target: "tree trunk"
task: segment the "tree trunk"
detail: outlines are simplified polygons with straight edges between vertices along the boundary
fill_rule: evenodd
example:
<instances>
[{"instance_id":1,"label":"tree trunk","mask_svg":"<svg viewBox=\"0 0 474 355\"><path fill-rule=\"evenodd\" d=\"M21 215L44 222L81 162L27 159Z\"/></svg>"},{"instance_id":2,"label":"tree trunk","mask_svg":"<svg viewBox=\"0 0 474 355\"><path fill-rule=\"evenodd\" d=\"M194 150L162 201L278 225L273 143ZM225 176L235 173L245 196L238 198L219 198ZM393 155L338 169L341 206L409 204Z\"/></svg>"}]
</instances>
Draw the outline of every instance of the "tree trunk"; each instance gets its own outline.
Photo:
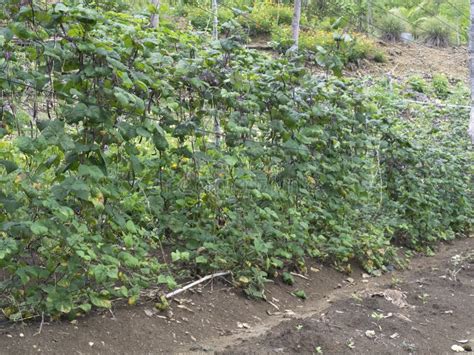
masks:
<instances>
[{"instance_id":1,"label":"tree trunk","mask_svg":"<svg viewBox=\"0 0 474 355\"><path fill-rule=\"evenodd\" d=\"M152 28L158 28L159 26L159 16L160 4L160 0L151 0L151 1L157 12L158 13L153 13L151 16L150 23Z\"/></svg>"},{"instance_id":2,"label":"tree trunk","mask_svg":"<svg viewBox=\"0 0 474 355\"><path fill-rule=\"evenodd\" d=\"M471 24L469 36L469 59L470 73L471 95L471 109L469 127L468 132L471 137L472 142L474 145L474 0L470 0L470 14Z\"/></svg>"},{"instance_id":3,"label":"tree trunk","mask_svg":"<svg viewBox=\"0 0 474 355\"><path fill-rule=\"evenodd\" d=\"M367 3L367 32L369 33L371 32L372 20L372 5L371 0L368 0Z\"/></svg>"},{"instance_id":4,"label":"tree trunk","mask_svg":"<svg viewBox=\"0 0 474 355\"><path fill-rule=\"evenodd\" d=\"M212 39L214 40L218 40L218 7L217 0L212 0L212 8L213 20Z\"/></svg>"},{"instance_id":5,"label":"tree trunk","mask_svg":"<svg viewBox=\"0 0 474 355\"><path fill-rule=\"evenodd\" d=\"M299 35L300 27L301 7L301 0L294 0L294 12L292 22L292 34L293 44L292 49L297 51L298 47Z\"/></svg>"}]
</instances>

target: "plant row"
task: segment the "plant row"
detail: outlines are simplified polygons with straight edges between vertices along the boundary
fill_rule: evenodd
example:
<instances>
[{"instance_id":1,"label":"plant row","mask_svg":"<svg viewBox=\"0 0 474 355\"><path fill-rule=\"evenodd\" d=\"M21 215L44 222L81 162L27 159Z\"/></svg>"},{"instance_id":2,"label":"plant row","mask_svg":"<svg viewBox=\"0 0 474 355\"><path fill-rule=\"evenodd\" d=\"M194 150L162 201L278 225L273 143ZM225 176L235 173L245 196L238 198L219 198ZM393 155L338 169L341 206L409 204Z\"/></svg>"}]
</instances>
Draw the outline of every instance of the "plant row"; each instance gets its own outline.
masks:
<instances>
[{"instance_id":1,"label":"plant row","mask_svg":"<svg viewBox=\"0 0 474 355\"><path fill-rule=\"evenodd\" d=\"M308 74L298 56L273 59L243 47L241 34L232 23L224 25L223 38L210 44L200 36L163 27L158 31L147 28L145 21L123 13L101 12L80 3L20 6L16 0L3 0L0 33L0 119L0 308L13 321L42 314L76 316L95 307L111 307L114 300L125 299L134 305L143 289L153 287L174 288L181 279L219 270L233 271L234 279L251 296L264 298L263 283L287 270L304 270L305 258L313 257L346 269L355 258L370 272L395 261L397 244L423 251L438 241L468 233L472 225L472 191L464 129L467 115L457 111L415 111L400 107L397 91L390 97L382 84L319 78Z\"/></svg>"}]
</instances>

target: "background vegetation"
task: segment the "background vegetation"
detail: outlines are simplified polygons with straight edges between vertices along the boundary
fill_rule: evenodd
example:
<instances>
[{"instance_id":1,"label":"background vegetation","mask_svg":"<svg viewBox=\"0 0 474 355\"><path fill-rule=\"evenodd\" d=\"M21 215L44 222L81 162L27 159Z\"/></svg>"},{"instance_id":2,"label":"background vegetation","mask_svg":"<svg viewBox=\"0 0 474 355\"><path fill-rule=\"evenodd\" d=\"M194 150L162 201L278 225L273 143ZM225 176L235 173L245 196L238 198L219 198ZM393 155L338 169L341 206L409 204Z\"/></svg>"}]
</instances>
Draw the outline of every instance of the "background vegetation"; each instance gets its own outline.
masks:
<instances>
[{"instance_id":1,"label":"background vegetation","mask_svg":"<svg viewBox=\"0 0 474 355\"><path fill-rule=\"evenodd\" d=\"M302 17L302 27L314 31L327 31L331 29L330 25L338 20L340 27L353 31L362 32L392 40L399 40L402 32L409 32L413 34L415 39L428 44L441 46L466 44L468 39L469 13L469 0L425 0L403 1L377 0L335 0L329 1L315 0L313 1L303 1ZM282 27L288 26L291 22L293 5L291 1L237 0L227 0L219 3L219 16L222 22L234 18L242 25L247 28L252 35L263 35L280 31ZM210 1L185 1L168 5L167 14L186 14L186 19L197 28L203 29L210 24ZM132 5L139 9L147 8L143 2L133 2Z\"/></svg>"}]
</instances>

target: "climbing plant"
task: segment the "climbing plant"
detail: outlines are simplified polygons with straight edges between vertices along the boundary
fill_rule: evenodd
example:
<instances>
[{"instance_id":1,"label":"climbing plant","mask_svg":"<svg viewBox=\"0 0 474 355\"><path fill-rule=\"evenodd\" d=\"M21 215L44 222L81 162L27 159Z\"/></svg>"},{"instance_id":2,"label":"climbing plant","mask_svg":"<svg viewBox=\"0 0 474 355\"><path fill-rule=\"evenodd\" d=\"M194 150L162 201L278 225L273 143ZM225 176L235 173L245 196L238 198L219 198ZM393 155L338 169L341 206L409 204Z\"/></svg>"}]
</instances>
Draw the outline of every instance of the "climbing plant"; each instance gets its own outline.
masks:
<instances>
[{"instance_id":1,"label":"climbing plant","mask_svg":"<svg viewBox=\"0 0 474 355\"><path fill-rule=\"evenodd\" d=\"M208 41L205 37L179 31L162 24L159 30L148 28L148 19L105 10L75 1L51 4L2 0L0 39L0 308L13 321L43 314L75 316L96 307L109 308L115 300L124 299L133 305L144 289L158 286L176 288L178 277L187 277L215 270L233 270L234 279L250 296L263 297L263 283L288 269L303 268L305 257L315 257L345 268L355 258L369 271L382 268L394 258L397 243L420 249L467 232L472 225L472 200L467 149L462 144L465 113L420 111L416 126L404 118L405 111L377 85L366 91L359 81L333 78L318 78L307 73L299 56L274 59L241 46L243 34L235 22L225 23L220 41Z\"/></svg>"}]
</instances>

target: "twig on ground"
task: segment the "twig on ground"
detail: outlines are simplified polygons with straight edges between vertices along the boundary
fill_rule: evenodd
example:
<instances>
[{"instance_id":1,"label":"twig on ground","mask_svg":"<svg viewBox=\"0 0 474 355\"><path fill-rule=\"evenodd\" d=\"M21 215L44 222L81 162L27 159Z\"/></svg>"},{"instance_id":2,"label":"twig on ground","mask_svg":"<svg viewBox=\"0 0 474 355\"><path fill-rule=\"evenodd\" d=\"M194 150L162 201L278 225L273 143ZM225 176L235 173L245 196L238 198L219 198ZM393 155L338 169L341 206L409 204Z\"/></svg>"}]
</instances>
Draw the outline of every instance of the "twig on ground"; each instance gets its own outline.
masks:
<instances>
[{"instance_id":1,"label":"twig on ground","mask_svg":"<svg viewBox=\"0 0 474 355\"><path fill-rule=\"evenodd\" d=\"M110 314L112 315L112 319L115 320L116 320L115 314L113 313L112 309L109 309Z\"/></svg>"},{"instance_id":2,"label":"twig on ground","mask_svg":"<svg viewBox=\"0 0 474 355\"><path fill-rule=\"evenodd\" d=\"M206 281L214 278L219 277L225 276L231 274L231 273L232 272L229 271L225 272L221 272L209 275L206 276L187 285L181 288L167 294L165 296L166 299L169 299L193 287Z\"/></svg>"},{"instance_id":3,"label":"twig on ground","mask_svg":"<svg viewBox=\"0 0 474 355\"><path fill-rule=\"evenodd\" d=\"M311 279L305 276L294 272L290 272L290 274L294 276L299 277L306 280L310 280Z\"/></svg>"},{"instance_id":4,"label":"twig on ground","mask_svg":"<svg viewBox=\"0 0 474 355\"><path fill-rule=\"evenodd\" d=\"M277 305L272 302L267 300L267 304L268 303L272 306L279 311L280 311L280 309Z\"/></svg>"},{"instance_id":5,"label":"twig on ground","mask_svg":"<svg viewBox=\"0 0 474 355\"><path fill-rule=\"evenodd\" d=\"M33 336L39 335L41 334L44 323L44 312L42 312L41 317L41 322L39 327L38 332L36 332Z\"/></svg>"}]
</instances>

